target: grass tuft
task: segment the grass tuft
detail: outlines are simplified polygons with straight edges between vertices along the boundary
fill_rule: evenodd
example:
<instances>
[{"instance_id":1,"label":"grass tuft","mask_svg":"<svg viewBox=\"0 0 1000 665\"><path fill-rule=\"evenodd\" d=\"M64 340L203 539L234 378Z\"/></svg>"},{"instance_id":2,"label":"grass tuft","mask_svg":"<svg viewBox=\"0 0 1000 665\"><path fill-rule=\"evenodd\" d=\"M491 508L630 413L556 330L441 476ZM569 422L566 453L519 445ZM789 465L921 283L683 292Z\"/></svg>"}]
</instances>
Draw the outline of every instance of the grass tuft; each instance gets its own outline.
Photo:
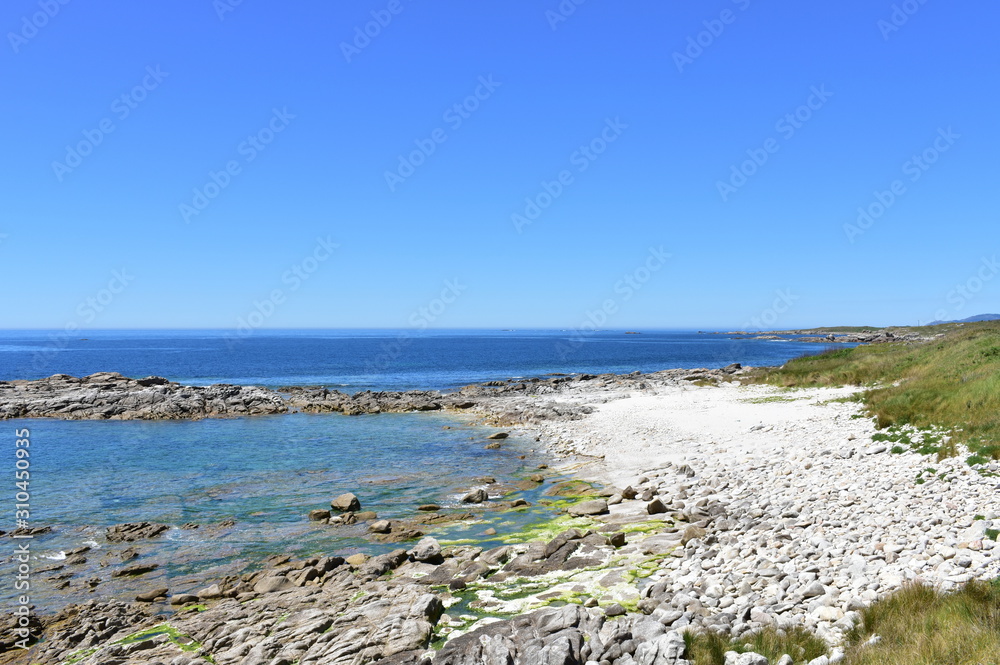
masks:
<instances>
[{"instance_id":1,"label":"grass tuft","mask_svg":"<svg viewBox=\"0 0 1000 665\"><path fill-rule=\"evenodd\" d=\"M827 654L828 646L824 641L801 627L795 627L787 630L769 628L736 638L709 631L695 634L691 633L684 633L687 650L687 659L694 665L725 665L725 652L732 651L739 653L754 652L767 657L772 664L786 654L790 655L795 663L806 662Z\"/></svg>"},{"instance_id":2,"label":"grass tuft","mask_svg":"<svg viewBox=\"0 0 1000 665\"><path fill-rule=\"evenodd\" d=\"M848 634L847 665L918 665L923 664L974 665L1000 662L1000 579L991 582L971 581L958 590L947 593L926 586L916 585L905 587L862 611L862 622ZM878 636L876 643L870 643L872 636Z\"/></svg>"}]
</instances>

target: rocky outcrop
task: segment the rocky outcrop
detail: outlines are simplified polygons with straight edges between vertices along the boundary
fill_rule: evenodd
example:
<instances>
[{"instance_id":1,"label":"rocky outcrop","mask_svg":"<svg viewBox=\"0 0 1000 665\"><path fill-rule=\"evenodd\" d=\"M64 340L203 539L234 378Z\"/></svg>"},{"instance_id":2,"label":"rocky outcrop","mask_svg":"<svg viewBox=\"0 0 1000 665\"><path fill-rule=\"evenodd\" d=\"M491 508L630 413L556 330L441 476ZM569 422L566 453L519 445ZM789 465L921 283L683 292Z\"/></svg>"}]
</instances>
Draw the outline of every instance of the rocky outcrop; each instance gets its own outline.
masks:
<instances>
[{"instance_id":1,"label":"rocky outcrop","mask_svg":"<svg viewBox=\"0 0 1000 665\"><path fill-rule=\"evenodd\" d=\"M348 664L363 662L417 662L415 654L427 647L443 608L440 600L423 586L390 583L376 578L407 560L404 552L374 558L355 571L337 556L290 562L269 570L222 580L218 599L199 599L206 607L191 609L181 607L171 616L154 615L148 604L137 605L113 601L70 606L55 616L39 620L45 639L26 653L24 662L51 664L70 661L86 665L165 663L240 665L286 662Z\"/></svg>"},{"instance_id":2,"label":"rocky outcrop","mask_svg":"<svg viewBox=\"0 0 1000 665\"><path fill-rule=\"evenodd\" d=\"M101 372L80 378L59 374L35 381L0 381L0 419L31 418L147 420L181 419L272 414L288 412L288 405L275 393L262 388L221 384L203 387L179 385L161 377L131 379L114 372Z\"/></svg>"},{"instance_id":3,"label":"rocky outcrop","mask_svg":"<svg viewBox=\"0 0 1000 665\"><path fill-rule=\"evenodd\" d=\"M373 662L401 665L451 665L489 663L553 663L582 665L589 661L631 665L635 663L683 665L683 640L668 631L661 617L629 616L608 622L602 609L571 605L525 612L520 616L474 625L465 633L456 633L438 653L429 648L432 642L453 631L454 620L443 613L456 598L430 590L440 585L456 589L490 578L542 576L606 562L614 550L603 535L571 529L547 543L487 550L471 547L443 549L432 539L421 540L410 552L399 550L348 565L342 557L326 557L284 562L263 571L226 578L197 594L180 594L166 601L163 587L144 592L141 604L112 601L75 604L50 617L32 617L35 637L45 637L28 652L0 650L0 662L21 662L48 665L69 661L87 665L155 663L241 665L296 663L315 665L350 665ZM173 614L161 614L168 607L174 608Z\"/></svg>"},{"instance_id":4,"label":"rocky outcrop","mask_svg":"<svg viewBox=\"0 0 1000 665\"><path fill-rule=\"evenodd\" d=\"M29 418L153 420L264 415L297 411L313 413L340 413L346 415L451 410L484 412L492 423L500 426L580 419L594 410L580 399L580 393L616 393L695 381L727 381L741 369L736 365L719 370L669 370L648 374L555 376L551 377L489 382L467 386L453 392L421 391L363 391L351 395L322 387L285 387L276 391L260 387L223 384L207 386L186 386L155 376L134 380L113 372L102 372L79 378L61 374L38 380L0 381L0 419ZM505 432L493 436L499 440Z\"/></svg>"},{"instance_id":5,"label":"rocky outcrop","mask_svg":"<svg viewBox=\"0 0 1000 665\"><path fill-rule=\"evenodd\" d=\"M156 537L171 528L165 524L158 524L147 522L141 522L139 523L128 523L111 526L106 529L106 537L108 541L112 543L127 542L133 542Z\"/></svg>"},{"instance_id":6,"label":"rocky outcrop","mask_svg":"<svg viewBox=\"0 0 1000 665\"><path fill-rule=\"evenodd\" d=\"M795 341L803 342L830 343L881 344L896 342L905 342L926 341L934 338L934 335L923 335L918 333L908 332L876 331L878 332L846 333L830 333L818 335L811 335L795 338Z\"/></svg>"},{"instance_id":7,"label":"rocky outcrop","mask_svg":"<svg viewBox=\"0 0 1000 665\"><path fill-rule=\"evenodd\" d=\"M683 638L678 632L668 632L662 623L652 618L640 616L618 621L607 621L598 613L576 605L568 605L561 608L540 610L511 620L490 624L449 641L433 660L434 665L479 665L486 663L556 665L583 665L587 663L618 663L632 665L689 665L684 658L685 647Z\"/></svg>"}]
</instances>

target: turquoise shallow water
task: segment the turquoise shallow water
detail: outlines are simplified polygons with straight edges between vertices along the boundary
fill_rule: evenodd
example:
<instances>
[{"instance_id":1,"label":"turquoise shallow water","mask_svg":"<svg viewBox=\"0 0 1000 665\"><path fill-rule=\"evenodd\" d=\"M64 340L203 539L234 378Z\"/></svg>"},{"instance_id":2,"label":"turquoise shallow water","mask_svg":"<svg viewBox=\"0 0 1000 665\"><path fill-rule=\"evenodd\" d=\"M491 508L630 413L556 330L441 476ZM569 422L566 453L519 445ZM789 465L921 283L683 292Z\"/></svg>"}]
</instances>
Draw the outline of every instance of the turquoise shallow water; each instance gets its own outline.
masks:
<instances>
[{"instance_id":1,"label":"turquoise shallow water","mask_svg":"<svg viewBox=\"0 0 1000 665\"><path fill-rule=\"evenodd\" d=\"M61 553L84 545L101 546L105 527L124 522L149 521L173 525L200 524L198 529L174 528L158 539L135 543L143 556L135 561L155 561L161 568L134 584L115 582L124 594L162 579L173 590L181 579L208 579L213 572L230 572L253 566L269 555L281 553L302 556L384 551L398 546L374 544L364 537L364 526L332 527L307 521L308 510L329 507L330 499L348 490L359 496L364 508L390 519L410 518L419 504L434 503L460 509L458 498L488 475L508 485L534 470L540 461L528 442L510 438L500 450L486 450L487 436L497 430L472 424L472 420L431 414L386 414L350 417L333 414L293 414L269 417L191 421L125 422L30 420L7 421L12 447L15 428L27 427L31 430L32 472L31 497L32 525L51 525L55 531L32 542L38 568L59 563ZM82 595L71 586L57 592L44 583L37 586L39 604L54 604ZM98 564L102 551L87 552L88 565L73 568L76 578L108 577ZM12 572L13 561L6 560L4 574ZM486 526L475 526L469 533L481 532ZM218 526L231 519L232 526Z\"/></svg>"}]
</instances>

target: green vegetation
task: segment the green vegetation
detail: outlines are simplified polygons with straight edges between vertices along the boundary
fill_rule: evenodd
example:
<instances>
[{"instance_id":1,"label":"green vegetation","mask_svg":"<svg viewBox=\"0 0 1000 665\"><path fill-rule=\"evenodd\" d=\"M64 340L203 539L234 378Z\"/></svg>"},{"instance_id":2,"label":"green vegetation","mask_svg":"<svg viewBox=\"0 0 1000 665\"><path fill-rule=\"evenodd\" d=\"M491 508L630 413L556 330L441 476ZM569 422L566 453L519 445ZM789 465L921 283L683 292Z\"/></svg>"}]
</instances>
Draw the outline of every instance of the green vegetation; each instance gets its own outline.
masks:
<instances>
[{"instance_id":1,"label":"green vegetation","mask_svg":"<svg viewBox=\"0 0 1000 665\"><path fill-rule=\"evenodd\" d=\"M925 442L941 456L956 454L953 443L964 443L971 451L970 463L979 464L1000 458L1000 321L926 327L922 332L945 333L940 337L928 342L878 344L838 350L792 360L781 368L760 370L753 379L759 382L784 387L855 385L868 387L862 400L880 428L909 426L926 431L949 431L953 442Z\"/></svg>"},{"instance_id":2,"label":"green vegetation","mask_svg":"<svg viewBox=\"0 0 1000 665\"><path fill-rule=\"evenodd\" d=\"M569 515L562 515L526 526L520 531L502 535L496 537L505 544L518 544L539 541L548 542L568 529L575 528L585 531L593 528L597 524L593 519L582 517L573 517Z\"/></svg>"},{"instance_id":3,"label":"green vegetation","mask_svg":"<svg viewBox=\"0 0 1000 665\"><path fill-rule=\"evenodd\" d=\"M68 660L66 661L67 665L72 665L83 660L98 651L98 647L91 647L89 648L83 649L74 652L70 654Z\"/></svg>"},{"instance_id":4,"label":"green vegetation","mask_svg":"<svg viewBox=\"0 0 1000 665\"><path fill-rule=\"evenodd\" d=\"M151 628L135 633L115 642L114 644L126 645L147 640L160 635L165 635L168 639L179 647L182 651L189 652L199 651L202 645L189 636L179 631L168 623L163 623Z\"/></svg>"},{"instance_id":5,"label":"green vegetation","mask_svg":"<svg viewBox=\"0 0 1000 665\"><path fill-rule=\"evenodd\" d=\"M955 592L945 593L923 586L907 587L874 604L862 612L862 623L848 635L847 665L906 665L940 663L963 665L997 663L1000 652L1000 579L989 582L971 582ZM875 634L879 639L874 643L868 643Z\"/></svg>"},{"instance_id":6,"label":"green vegetation","mask_svg":"<svg viewBox=\"0 0 1000 665\"><path fill-rule=\"evenodd\" d=\"M805 663L828 653L828 647L824 641L799 626L785 631L769 628L752 634L734 638L711 632L706 632L697 634L685 633L684 637L687 647L687 658L695 665L725 665L725 652L732 651L739 653L754 652L767 657L773 664L785 654L791 655L795 663Z\"/></svg>"},{"instance_id":7,"label":"green vegetation","mask_svg":"<svg viewBox=\"0 0 1000 665\"><path fill-rule=\"evenodd\" d=\"M653 519L644 521L623 524L617 527L617 531L627 534L635 533L648 534L661 533L675 524L671 521Z\"/></svg>"},{"instance_id":8,"label":"green vegetation","mask_svg":"<svg viewBox=\"0 0 1000 665\"><path fill-rule=\"evenodd\" d=\"M782 395L774 395L772 396L742 399L741 401L745 403L757 404L787 402L793 402L804 398L787 397Z\"/></svg>"},{"instance_id":9,"label":"green vegetation","mask_svg":"<svg viewBox=\"0 0 1000 665\"><path fill-rule=\"evenodd\" d=\"M671 556L670 552L651 556L638 563L634 566L624 572L624 581L629 584L634 584L640 579L644 579L650 577L660 569L663 561Z\"/></svg>"}]
</instances>

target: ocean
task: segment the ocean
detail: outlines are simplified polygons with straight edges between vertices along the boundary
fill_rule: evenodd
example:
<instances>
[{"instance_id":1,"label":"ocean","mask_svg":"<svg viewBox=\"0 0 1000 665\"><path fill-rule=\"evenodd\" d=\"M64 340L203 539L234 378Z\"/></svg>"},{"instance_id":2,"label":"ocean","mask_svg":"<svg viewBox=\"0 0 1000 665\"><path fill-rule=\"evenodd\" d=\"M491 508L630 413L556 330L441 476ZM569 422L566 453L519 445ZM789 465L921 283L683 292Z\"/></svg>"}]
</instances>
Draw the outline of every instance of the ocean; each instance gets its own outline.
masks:
<instances>
[{"instance_id":1,"label":"ocean","mask_svg":"<svg viewBox=\"0 0 1000 665\"><path fill-rule=\"evenodd\" d=\"M176 593L200 588L215 576L252 569L270 555L376 554L399 546L370 542L362 525L335 527L310 523L305 516L342 492L355 492L365 508L391 520L412 516L417 505L431 503L458 509L461 495L490 477L536 504L537 493L515 487L547 460L532 439L511 437L500 450L485 449L486 437L497 430L477 423L471 416L420 413L353 416L303 414L191 421L92 421L8 420L0 439L11 480L15 464L15 429L28 428L31 433L30 525L54 528L32 542L32 565L37 571L32 600L43 610L94 597L87 580L99 578L98 593L130 594L161 584ZM581 337L565 331L299 331L258 331L243 339L221 331L89 331L71 339L43 331L0 331L0 380L39 378L56 373L79 375L111 370L133 377L158 375L187 384L323 385L349 392L360 390L448 389L474 382L560 373L645 372L671 368L720 367L735 362L751 365L774 365L826 347L815 343L737 339L722 335L672 331L604 331ZM140 561L157 563L156 570L137 579L112 579L102 534L108 525L140 521L167 523L173 528L158 539L136 543ZM496 545L504 533L548 517L545 508L517 513L488 511L478 522L444 528L441 538ZM85 562L43 572L65 560L65 552L89 546ZM0 562L0 575L11 580L17 563L6 553ZM1 527L9 532L14 526L13 498ZM5 602L16 595L12 585L4 584L0 596ZM501 533L494 539L482 533L491 526Z\"/></svg>"}]
</instances>

